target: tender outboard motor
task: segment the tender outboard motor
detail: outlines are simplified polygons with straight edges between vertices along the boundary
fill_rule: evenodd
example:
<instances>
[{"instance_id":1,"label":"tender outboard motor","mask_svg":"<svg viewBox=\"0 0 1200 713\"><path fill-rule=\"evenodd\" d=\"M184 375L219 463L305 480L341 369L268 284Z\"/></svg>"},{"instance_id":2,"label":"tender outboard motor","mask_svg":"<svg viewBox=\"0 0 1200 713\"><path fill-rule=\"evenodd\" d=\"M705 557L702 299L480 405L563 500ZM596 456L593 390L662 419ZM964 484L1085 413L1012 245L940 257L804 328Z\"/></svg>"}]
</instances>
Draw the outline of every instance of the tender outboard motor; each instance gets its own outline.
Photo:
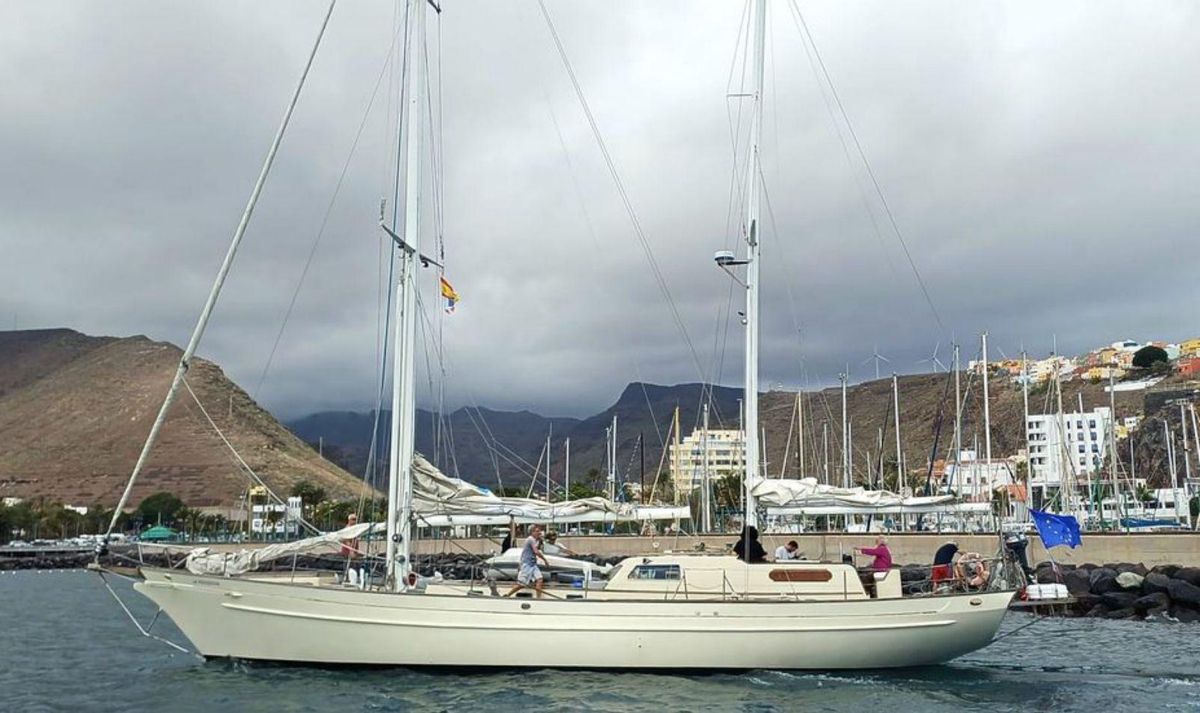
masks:
<instances>
[{"instance_id":1,"label":"tender outboard motor","mask_svg":"<svg viewBox=\"0 0 1200 713\"><path fill-rule=\"evenodd\" d=\"M1020 566L1027 582L1034 582L1034 572L1029 564L1027 554L1028 540L1025 534L1020 532L1015 532L1007 535L1005 539L1005 548Z\"/></svg>"}]
</instances>

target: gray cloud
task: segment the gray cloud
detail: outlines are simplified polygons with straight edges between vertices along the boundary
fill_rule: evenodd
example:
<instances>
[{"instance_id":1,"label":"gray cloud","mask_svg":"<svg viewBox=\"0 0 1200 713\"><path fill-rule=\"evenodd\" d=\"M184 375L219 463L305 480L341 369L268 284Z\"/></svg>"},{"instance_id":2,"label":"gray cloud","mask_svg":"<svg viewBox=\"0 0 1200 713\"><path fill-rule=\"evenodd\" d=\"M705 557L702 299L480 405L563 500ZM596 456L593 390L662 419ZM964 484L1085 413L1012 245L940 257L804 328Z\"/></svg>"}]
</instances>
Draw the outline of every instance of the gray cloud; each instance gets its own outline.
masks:
<instances>
[{"instance_id":1,"label":"gray cloud","mask_svg":"<svg viewBox=\"0 0 1200 713\"><path fill-rule=\"evenodd\" d=\"M1128 3L922 3L899 10L886 3L803 5L808 23L946 326L938 328L892 235L875 236L858 187L865 172L846 158L787 7L776 1L771 25L764 171L775 221L765 235L763 382L797 383L802 355L809 383L828 383L848 362L856 378L874 373L863 361L876 343L900 371L914 371L936 342L958 337L970 357L984 328L999 350L1048 352L1053 334L1068 353L1122 337L1194 337L1200 144L1198 12L1190 2L1162 3L1151 13ZM53 327L185 341L313 37L324 2L215 5L157 1L114 4L11 2L0 8L0 326ZM670 383L700 378L656 286L534 5L447 1L441 29L445 233L449 276L464 297L458 313L444 320L448 401L581 415L605 406L631 378ZM740 382L741 326L723 321L730 285L711 264L712 250L731 244L729 201L733 165L726 95L741 9L740 3L554 3L551 10L705 369L722 362L724 383ZM249 389L255 385L387 53L395 17L390 2L341 4L202 351ZM260 400L284 415L372 403L381 249L375 215L389 184L393 99L378 97ZM866 197L882 226L878 200Z\"/></svg>"}]
</instances>

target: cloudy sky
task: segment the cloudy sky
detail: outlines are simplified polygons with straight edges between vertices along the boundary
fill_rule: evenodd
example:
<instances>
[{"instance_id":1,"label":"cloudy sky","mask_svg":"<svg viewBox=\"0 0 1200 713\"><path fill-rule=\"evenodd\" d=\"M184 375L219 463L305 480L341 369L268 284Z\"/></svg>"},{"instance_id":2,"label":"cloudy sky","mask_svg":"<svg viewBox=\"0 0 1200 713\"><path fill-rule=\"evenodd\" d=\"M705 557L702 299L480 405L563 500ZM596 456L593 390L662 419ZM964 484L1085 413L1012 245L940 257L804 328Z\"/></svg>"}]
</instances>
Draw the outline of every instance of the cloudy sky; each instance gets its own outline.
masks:
<instances>
[{"instance_id":1,"label":"cloudy sky","mask_svg":"<svg viewBox=\"0 0 1200 713\"><path fill-rule=\"evenodd\" d=\"M774 0L770 17L763 173L774 219L764 216L763 383L830 383L848 363L853 379L874 375L866 359L875 347L892 360L883 370L915 371L939 341L943 361L954 338L972 358L985 328L997 353L1048 352L1054 335L1065 353L1124 337L1179 339L1199 334L1200 269L1200 7L1193 3L1015 2L800 2L802 13L933 302L927 305L843 123L813 65L788 4ZM712 251L733 245L740 206L734 181L741 54L739 2L550 2L549 7L692 346L675 323L534 2L443 1L444 14L429 26L430 56L441 65L429 84L441 103L442 201L447 274L463 296L457 313L443 320L447 402L581 415L607 406L629 380L681 383L711 373L727 384L740 384L742 326L727 319L731 282L711 264ZM185 343L318 27L326 2L55 2L12 0L0 8L0 328L72 327L91 334L131 335ZM381 259L378 202L391 192L396 74L387 68L396 10L383 1L339 5L202 350L282 416L372 404L376 369ZM260 377L347 160L348 169L266 379ZM426 288L432 325L438 321L434 293Z\"/></svg>"}]
</instances>

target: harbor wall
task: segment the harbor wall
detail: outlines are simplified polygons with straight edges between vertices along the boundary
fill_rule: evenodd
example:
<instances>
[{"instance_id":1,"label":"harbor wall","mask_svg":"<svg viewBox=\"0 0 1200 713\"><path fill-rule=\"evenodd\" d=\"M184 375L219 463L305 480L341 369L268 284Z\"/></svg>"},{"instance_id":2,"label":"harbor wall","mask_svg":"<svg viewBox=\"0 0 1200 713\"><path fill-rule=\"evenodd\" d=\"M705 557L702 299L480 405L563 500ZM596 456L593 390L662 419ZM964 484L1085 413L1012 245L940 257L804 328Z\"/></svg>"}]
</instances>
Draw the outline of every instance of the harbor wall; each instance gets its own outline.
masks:
<instances>
[{"instance_id":1,"label":"harbor wall","mask_svg":"<svg viewBox=\"0 0 1200 713\"><path fill-rule=\"evenodd\" d=\"M1200 533L1110 534L1084 534L1082 547L1074 549L1056 547L1050 558L1038 537L1031 535L1028 553L1031 564L1051 560L1064 564L1142 563L1149 567L1161 565L1200 566ZM672 536L578 536L566 534L560 536L559 542L576 552L603 557L673 551L691 551L702 541L707 551L720 551L736 542L736 535ZM952 540L963 550L989 554L998 550L995 535L981 535L921 533L887 535L887 542L897 565L929 563L939 545ZM761 540L768 553L789 540L796 540L802 553L811 558L839 560L843 553L850 554L854 546L872 546L875 540L874 535L827 533L829 534L763 535ZM499 550L499 541L483 538L463 538L451 540L420 540L415 551L421 554L455 553L488 554Z\"/></svg>"}]
</instances>

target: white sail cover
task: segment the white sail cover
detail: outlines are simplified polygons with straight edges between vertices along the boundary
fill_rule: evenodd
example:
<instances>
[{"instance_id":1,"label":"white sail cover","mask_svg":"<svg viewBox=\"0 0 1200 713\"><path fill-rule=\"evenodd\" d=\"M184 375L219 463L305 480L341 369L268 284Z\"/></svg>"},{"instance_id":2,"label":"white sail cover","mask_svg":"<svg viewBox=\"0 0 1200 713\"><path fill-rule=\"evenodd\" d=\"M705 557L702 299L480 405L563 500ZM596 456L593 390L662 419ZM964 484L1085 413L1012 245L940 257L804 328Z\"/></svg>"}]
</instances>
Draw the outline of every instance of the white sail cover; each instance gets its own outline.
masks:
<instances>
[{"instance_id":1,"label":"white sail cover","mask_svg":"<svg viewBox=\"0 0 1200 713\"><path fill-rule=\"evenodd\" d=\"M688 507L648 506L614 502L599 497L552 503L530 499L498 497L486 489L444 474L418 454L413 462L413 509L418 527L441 527L463 525L495 525L541 523L611 523L629 521L688 519L690 515ZM384 523L363 523L300 540L229 553L215 552L206 547L190 550L186 562L187 569L196 574L235 575L250 571L267 562L295 556L337 552L342 544L362 538L373 532L382 535L386 530Z\"/></svg>"},{"instance_id":2,"label":"white sail cover","mask_svg":"<svg viewBox=\"0 0 1200 713\"><path fill-rule=\"evenodd\" d=\"M750 490L760 505L784 511L808 512L834 509L859 512L918 511L943 508L955 504L955 497L950 495L926 496L905 496L887 491L867 490L861 487L844 488L821 484L814 478L797 479L761 479Z\"/></svg>"},{"instance_id":3,"label":"white sail cover","mask_svg":"<svg viewBox=\"0 0 1200 713\"><path fill-rule=\"evenodd\" d=\"M382 523L364 523L346 527L340 530L290 542L280 543L252 549L243 549L236 552L215 552L207 547L194 548L187 554L186 568L194 574L221 575L235 575L254 570L262 564L287 557L314 554L327 554L338 551L343 543L357 540L372 530L381 534L386 530Z\"/></svg>"},{"instance_id":4,"label":"white sail cover","mask_svg":"<svg viewBox=\"0 0 1200 713\"><path fill-rule=\"evenodd\" d=\"M547 523L577 523L588 522L609 523L629 521L689 519L690 511L688 507L652 506L616 502L597 497L550 503L538 500L497 496L488 490L441 472L418 454L413 463L413 508L419 526L433 526Z\"/></svg>"}]
</instances>

